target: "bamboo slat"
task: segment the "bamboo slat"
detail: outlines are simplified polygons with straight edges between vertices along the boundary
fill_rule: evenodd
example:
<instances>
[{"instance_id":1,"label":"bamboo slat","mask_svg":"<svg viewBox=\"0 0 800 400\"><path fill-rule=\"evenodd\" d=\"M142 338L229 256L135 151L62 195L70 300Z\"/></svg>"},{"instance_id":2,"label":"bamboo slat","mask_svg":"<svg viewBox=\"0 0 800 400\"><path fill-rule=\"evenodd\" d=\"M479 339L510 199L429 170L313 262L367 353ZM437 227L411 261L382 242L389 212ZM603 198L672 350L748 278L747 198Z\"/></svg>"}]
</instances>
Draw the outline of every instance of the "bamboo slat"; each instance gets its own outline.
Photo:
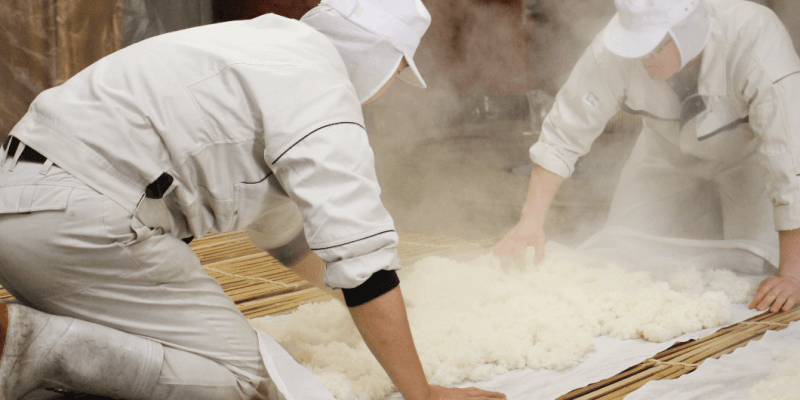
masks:
<instances>
[{"instance_id":1,"label":"bamboo slat","mask_svg":"<svg viewBox=\"0 0 800 400\"><path fill-rule=\"evenodd\" d=\"M240 310L244 314L250 318L256 318L266 316L276 316L290 313L301 305L312 302L327 301L331 299L331 297L316 287L312 287L306 289L265 298L239 303L237 305Z\"/></svg>"},{"instance_id":2,"label":"bamboo slat","mask_svg":"<svg viewBox=\"0 0 800 400\"><path fill-rule=\"evenodd\" d=\"M252 244L246 232L242 231L238 231L228 233L213 235L200 239L191 242L189 246L196 253L202 264L212 263L250 254L264 253L265 252Z\"/></svg>"}]
</instances>

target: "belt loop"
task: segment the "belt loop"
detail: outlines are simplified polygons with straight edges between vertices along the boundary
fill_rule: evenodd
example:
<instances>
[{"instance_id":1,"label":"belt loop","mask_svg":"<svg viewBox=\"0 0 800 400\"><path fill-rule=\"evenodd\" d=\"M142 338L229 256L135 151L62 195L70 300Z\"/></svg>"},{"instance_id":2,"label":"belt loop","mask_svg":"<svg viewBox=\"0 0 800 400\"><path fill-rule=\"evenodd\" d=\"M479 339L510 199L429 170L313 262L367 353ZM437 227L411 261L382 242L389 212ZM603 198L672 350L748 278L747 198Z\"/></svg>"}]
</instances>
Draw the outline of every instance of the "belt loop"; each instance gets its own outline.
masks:
<instances>
[{"instance_id":1,"label":"belt loop","mask_svg":"<svg viewBox=\"0 0 800 400\"><path fill-rule=\"evenodd\" d=\"M54 164L50 159L47 159L44 164L42 168L40 169L39 174L44 176L45 175L49 172L51 168Z\"/></svg>"},{"instance_id":2,"label":"belt loop","mask_svg":"<svg viewBox=\"0 0 800 400\"><path fill-rule=\"evenodd\" d=\"M13 137L9 135L4 142L2 146L2 158L0 161L0 168L2 168L5 164L7 160L9 150L11 146L11 141Z\"/></svg>"},{"instance_id":3,"label":"belt loop","mask_svg":"<svg viewBox=\"0 0 800 400\"><path fill-rule=\"evenodd\" d=\"M23 142L19 141L19 144L11 164L8 170L9 172L13 172L26 146Z\"/></svg>"}]
</instances>

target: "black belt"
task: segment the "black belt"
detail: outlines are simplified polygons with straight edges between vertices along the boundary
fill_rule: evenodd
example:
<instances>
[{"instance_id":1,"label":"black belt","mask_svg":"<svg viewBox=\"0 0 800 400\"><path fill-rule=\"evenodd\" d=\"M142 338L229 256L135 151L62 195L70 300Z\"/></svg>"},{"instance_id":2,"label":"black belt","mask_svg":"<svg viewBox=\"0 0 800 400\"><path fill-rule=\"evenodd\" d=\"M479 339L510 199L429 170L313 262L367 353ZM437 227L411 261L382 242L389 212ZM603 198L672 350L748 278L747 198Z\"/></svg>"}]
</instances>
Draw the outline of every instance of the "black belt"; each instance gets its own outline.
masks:
<instances>
[{"instance_id":1,"label":"black belt","mask_svg":"<svg viewBox=\"0 0 800 400\"><path fill-rule=\"evenodd\" d=\"M18 160L42 164L48 159L42 155L38 152L32 148L26 145L21 154ZM20 143L19 139L10 136L6 141L3 146L3 148L8 148L7 153L9 157L13 158L16 153L18 147Z\"/></svg>"},{"instance_id":2,"label":"black belt","mask_svg":"<svg viewBox=\"0 0 800 400\"><path fill-rule=\"evenodd\" d=\"M161 199L172 184L175 179L170 175L164 172L157 180L149 184L146 188L145 197L153 199ZM42 164L46 162L47 158L32 148L26 145L21 154L18 160ZM5 141L2 147L7 150L8 155L13 158L21 142L15 137L9 136Z\"/></svg>"}]
</instances>

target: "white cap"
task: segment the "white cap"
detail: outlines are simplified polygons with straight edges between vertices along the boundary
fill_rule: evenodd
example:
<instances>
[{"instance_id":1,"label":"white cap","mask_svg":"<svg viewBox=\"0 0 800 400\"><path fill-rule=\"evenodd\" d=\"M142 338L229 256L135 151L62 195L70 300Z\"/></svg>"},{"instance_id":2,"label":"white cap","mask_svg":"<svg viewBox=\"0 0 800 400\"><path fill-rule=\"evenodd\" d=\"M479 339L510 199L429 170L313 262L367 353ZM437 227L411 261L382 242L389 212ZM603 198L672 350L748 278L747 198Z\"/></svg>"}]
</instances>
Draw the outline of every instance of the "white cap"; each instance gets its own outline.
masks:
<instances>
[{"instance_id":1,"label":"white cap","mask_svg":"<svg viewBox=\"0 0 800 400\"><path fill-rule=\"evenodd\" d=\"M638 58L644 56L654 49L669 32L680 49L683 66L701 51L711 33L711 21L704 4L703 0L615 0L617 12L605 28L603 34L604 44L612 52L625 58ZM679 34L691 31L692 35Z\"/></svg>"},{"instance_id":2,"label":"white cap","mask_svg":"<svg viewBox=\"0 0 800 400\"><path fill-rule=\"evenodd\" d=\"M413 58L422 37L429 27L431 20L430 14L420 0L323 0L320 4L302 17L301 21L318 31L327 37L340 53L361 102L365 101L374 95L393 75L400 61L404 58L409 66L398 77L416 87L427 88L414 62Z\"/></svg>"}]
</instances>

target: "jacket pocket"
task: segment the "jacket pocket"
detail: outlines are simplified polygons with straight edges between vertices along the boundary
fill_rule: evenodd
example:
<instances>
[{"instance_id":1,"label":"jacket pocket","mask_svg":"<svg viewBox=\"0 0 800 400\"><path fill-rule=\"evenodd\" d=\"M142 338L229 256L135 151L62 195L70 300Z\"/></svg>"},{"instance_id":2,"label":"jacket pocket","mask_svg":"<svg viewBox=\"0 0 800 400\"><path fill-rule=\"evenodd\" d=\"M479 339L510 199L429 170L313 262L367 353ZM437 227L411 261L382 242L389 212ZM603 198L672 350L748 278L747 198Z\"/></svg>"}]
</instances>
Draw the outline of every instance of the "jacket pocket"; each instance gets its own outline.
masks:
<instances>
[{"instance_id":1,"label":"jacket pocket","mask_svg":"<svg viewBox=\"0 0 800 400\"><path fill-rule=\"evenodd\" d=\"M35 212L42 211L58 211L66 209L73 188L64 186L24 185L15 186L0 187L0 214L14 214Z\"/></svg>"},{"instance_id":2,"label":"jacket pocket","mask_svg":"<svg viewBox=\"0 0 800 400\"><path fill-rule=\"evenodd\" d=\"M749 122L749 108L747 103L738 100L730 96L704 96L703 99L707 105L707 109L699 114L696 118L697 123L696 128L697 141L703 141L722 133L734 130L738 125Z\"/></svg>"}]
</instances>

